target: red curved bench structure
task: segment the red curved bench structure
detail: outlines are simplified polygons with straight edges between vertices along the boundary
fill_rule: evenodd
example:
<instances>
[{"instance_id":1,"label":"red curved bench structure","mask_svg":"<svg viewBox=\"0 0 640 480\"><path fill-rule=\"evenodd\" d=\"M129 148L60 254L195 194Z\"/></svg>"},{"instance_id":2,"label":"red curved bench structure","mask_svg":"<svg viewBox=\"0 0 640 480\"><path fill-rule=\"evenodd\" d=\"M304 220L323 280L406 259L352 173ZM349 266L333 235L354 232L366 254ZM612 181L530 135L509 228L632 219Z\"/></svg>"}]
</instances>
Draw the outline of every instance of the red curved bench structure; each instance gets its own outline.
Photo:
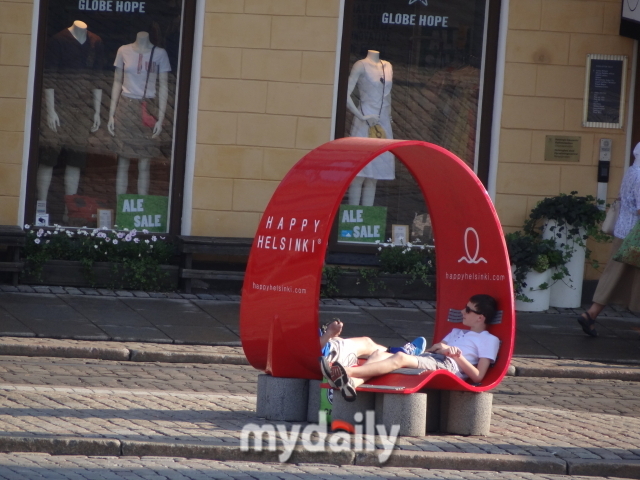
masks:
<instances>
[{"instance_id":1,"label":"red curved bench structure","mask_svg":"<svg viewBox=\"0 0 640 480\"><path fill-rule=\"evenodd\" d=\"M240 316L241 339L245 354L252 366L276 377L314 379L321 379L318 359L320 352L318 332L319 296L323 263L334 218L345 193L357 173L369 162L382 153L390 151L407 167L421 188L430 213L436 248L437 280L437 308L433 342L441 340L456 324L448 321L449 309L462 309L472 294L483 293L496 297L503 321L489 327L489 331L501 339L498 359L481 384L475 387L444 370L416 376L393 374L371 380L368 384L401 385L406 388L399 393L410 393L427 388L481 392L495 387L506 373L513 351L515 323L511 270L501 225L485 188L464 162L443 148L421 141L383 140L351 137L326 143L303 157L284 178L273 195L260 221L247 266L243 288Z\"/></svg>"}]
</instances>

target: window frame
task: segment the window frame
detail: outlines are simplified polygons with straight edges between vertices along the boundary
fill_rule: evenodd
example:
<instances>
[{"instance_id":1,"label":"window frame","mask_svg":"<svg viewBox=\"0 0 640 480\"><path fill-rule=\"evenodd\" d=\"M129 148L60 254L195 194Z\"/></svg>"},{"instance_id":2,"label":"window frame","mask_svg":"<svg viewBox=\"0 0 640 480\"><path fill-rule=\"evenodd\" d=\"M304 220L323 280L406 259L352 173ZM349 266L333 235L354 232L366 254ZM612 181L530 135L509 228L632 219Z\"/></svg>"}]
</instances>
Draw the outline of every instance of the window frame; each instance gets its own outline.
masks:
<instances>
[{"instance_id":1,"label":"window frame","mask_svg":"<svg viewBox=\"0 0 640 480\"><path fill-rule=\"evenodd\" d=\"M168 234L173 236L181 234L188 138L189 110L194 47L197 0L183 0L182 20L179 59L177 70L177 80L171 176L169 193ZM35 70L32 95L31 122L29 131L24 133L29 134L29 146L25 202L22 223L27 224L34 223L37 195L37 183L39 132L41 118L42 92L44 73L44 59L46 51L46 35L49 0L40 0L39 4L35 60Z\"/></svg>"}]
</instances>

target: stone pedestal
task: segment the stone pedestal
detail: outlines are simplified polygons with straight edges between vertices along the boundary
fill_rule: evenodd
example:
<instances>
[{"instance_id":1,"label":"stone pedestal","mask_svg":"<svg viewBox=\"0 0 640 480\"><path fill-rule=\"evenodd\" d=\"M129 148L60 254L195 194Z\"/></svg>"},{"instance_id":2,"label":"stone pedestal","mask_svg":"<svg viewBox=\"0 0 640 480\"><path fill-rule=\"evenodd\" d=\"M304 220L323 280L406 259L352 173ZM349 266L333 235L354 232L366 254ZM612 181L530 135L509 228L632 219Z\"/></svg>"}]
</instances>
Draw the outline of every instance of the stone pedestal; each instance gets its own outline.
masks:
<instances>
[{"instance_id":1,"label":"stone pedestal","mask_svg":"<svg viewBox=\"0 0 640 480\"><path fill-rule=\"evenodd\" d=\"M441 432L463 435L485 436L489 434L490 428L491 415L493 394L487 392L477 393L473 392L451 391L442 391L441 419Z\"/></svg>"},{"instance_id":2,"label":"stone pedestal","mask_svg":"<svg viewBox=\"0 0 640 480\"><path fill-rule=\"evenodd\" d=\"M410 395L398 394L384 394L382 423L384 424L388 433L393 425L400 425L399 436L424 436L426 432L427 406L427 394L423 393L415 393Z\"/></svg>"},{"instance_id":3,"label":"stone pedestal","mask_svg":"<svg viewBox=\"0 0 640 480\"><path fill-rule=\"evenodd\" d=\"M352 402L345 401L339 391L340 390L334 390L332 416L332 422L336 420L341 420L353 425L356 423L354 419L355 414L359 412L362 414L362 418L364 419L367 411L374 411L376 403L376 394L369 392L358 392L357 395L356 401Z\"/></svg>"},{"instance_id":4,"label":"stone pedestal","mask_svg":"<svg viewBox=\"0 0 640 480\"><path fill-rule=\"evenodd\" d=\"M319 388L322 381L318 380L309 380L308 397L307 422L317 424L319 423L320 398L321 394L326 393L326 389Z\"/></svg>"},{"instance_id":5,"label":"stone pedestal","mask_svg":"<svg viewBox=\"0 0 640 480\"><path fill-rule=\"evenodd\" d=\"M267 420L286 421L306 421L308 410L308 380L303 379L283 378L274 377L262 374L258 378L258 386L256 412L258 416L266 418Z\"/></svg>"}]
</instances>

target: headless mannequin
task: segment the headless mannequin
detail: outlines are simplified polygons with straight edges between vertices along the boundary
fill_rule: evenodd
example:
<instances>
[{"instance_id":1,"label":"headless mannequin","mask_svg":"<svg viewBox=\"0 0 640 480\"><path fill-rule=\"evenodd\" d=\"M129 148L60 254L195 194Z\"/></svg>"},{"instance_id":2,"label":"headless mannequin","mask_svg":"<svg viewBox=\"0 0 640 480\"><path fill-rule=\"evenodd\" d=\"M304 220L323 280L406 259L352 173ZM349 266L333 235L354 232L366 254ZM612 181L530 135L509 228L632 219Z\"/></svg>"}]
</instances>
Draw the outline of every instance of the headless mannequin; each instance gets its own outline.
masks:
<instances>
[{"instance_id":1,"label":"headless mannequin","mask_svg":"<svg viewBox=\"0 0 640 480\"><path fill-rule=\"evenodd\" d=\"M37 197L39 201L46 201L52 177L53 167L46 165L40 165L38 168L37 181ZM55 93L54 89L50 88L44 91L47 120L48 127L55 132L60 125L60 120L55 108ZM73 195L77 194L80 176L80 168L75 166L67 165L65 169L64 183L65 187L65 195ZM100 108L102 96L102 89L93 89L93 95L94 115L93 120L94 122L90 132L96 132L101 125L100 114ZM87 39L87 24L77 20L73 24L68 30L80 44L84 44Z\"/></svg>"},{"instance_id":2,"label":"headless mannequin","mask_svg":"<svg viewBox=\"0 0 640 480\"><path fill-rule=\"evenodd\" d=\"M153 129L152 139L158 137L162 131L162 125L165 115L168 96L168 72L161 72L158 74L159 82L159 87L158 94L159 102L158 119ZM115 137L115 114L118 101L122 92L123 78L124 72L122 68L115 68L114 81L112 91L108 125L108 129L111 135ZM150 158L138 158L138 172L137 193L141 195L147 195L149 190L150 178ZM126 194L128 186L128 174L130 163L130 159L120 155L118 158L118 165L116 179L116 195ZM152 51L153 45L149 39L149 34L146 32L138 32L136 40L132 45L135 52L141 54L146 54Z\"/></svg>"},{"instance_id":3,"label":"headless mannequin","mask_svg":"<svg viewBox=\"0 0 640 480\"><path fill-rule=\"evenodd\" d=\"M379 52L374 50L369 50L365 58L355 63L350 73L348 81L347 100L347 108L359 121L366 123L367 127L373 126L381 122L381 117L389 117L391 113L381 109L378 113L370 114L366 114L359 108L355 104L351 96L358 83L361 76L367 74L365 64L379 70L382 65ZM348 204L355 205L373 206L375 198L377 178L367 175L359 175L354 179L349 188L348 197ZM381 69L383 77L380 78L391 83L391 71L389 63L385 62L387 70L386 74L387 78L384 78L385 72ZM386 127L387 135L391 133L390 128ZM387 92L383 82L383 94Z\"/></svg>"}]
</instances>

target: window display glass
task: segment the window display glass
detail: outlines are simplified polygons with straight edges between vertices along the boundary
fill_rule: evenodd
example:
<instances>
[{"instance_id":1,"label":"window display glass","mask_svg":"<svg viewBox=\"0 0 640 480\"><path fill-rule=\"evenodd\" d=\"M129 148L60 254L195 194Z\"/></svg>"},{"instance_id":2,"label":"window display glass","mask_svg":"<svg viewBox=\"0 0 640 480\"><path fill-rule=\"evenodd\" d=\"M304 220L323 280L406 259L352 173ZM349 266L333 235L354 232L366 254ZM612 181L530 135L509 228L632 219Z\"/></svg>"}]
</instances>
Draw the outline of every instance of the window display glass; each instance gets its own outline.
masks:
<instances>
[{"instance_id":1,"label":"window display glass","mask_svg":"<svg viewBox=\"0 0 640 480\"><path fill-rule=\"evenodd\" d=\"M181 34L182 0L161 0L153 2L140 2L113 0L48 0L46 7L46 30L43 49L41 105L37 156L37 200L34 224L97 227L99 218L101 225L158 232L167 232L172 158L178 60Z\"/></svg>"},{"instance_id":2,"label":"window display glass","mask_svg":"<svg viewBox=\"0 0 640 480\"><path fill-rule=\"evenodd\" d=\"M350 24L345 26L343 55L348 55L348 68L343 57L342 84L346 92L343 124L339 118L337 125L344 125L344 132L337 131L337 136L347 136L420 140L436 144L453 152L473 169L477 160L476 145L484 47L484 31L486 18L486 0L354 0L348 4ZM392 226L407 226L412 240L430 241L430 225L423 197L411 175L389 152L375 159L358 174L344 199L342 209L349 212L343 219L358 218L358 211L362 209L361 218L377 218L376 223L363 231L380 233L374 238L355 237L355 233L339 224L338 243L371 243L379 240L384 242L392 237ZM386 223L378 219L386 213Z\"/></svg>"}]
</instances>

